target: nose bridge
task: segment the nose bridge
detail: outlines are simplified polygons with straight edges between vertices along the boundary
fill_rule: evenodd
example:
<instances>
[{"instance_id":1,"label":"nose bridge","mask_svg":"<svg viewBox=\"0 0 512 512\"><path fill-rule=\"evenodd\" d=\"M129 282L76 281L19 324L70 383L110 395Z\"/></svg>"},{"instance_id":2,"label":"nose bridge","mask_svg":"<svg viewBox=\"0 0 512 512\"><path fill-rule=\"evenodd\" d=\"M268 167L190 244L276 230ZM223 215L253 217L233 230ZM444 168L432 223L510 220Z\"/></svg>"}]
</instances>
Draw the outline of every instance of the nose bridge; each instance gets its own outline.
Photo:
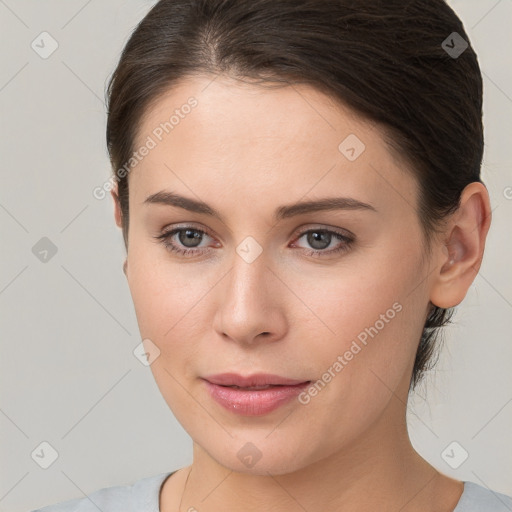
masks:
<instances>
[{"instance_id":1,"label":"nose bridge","mask_svg":"<svg viewBox=\"0 0 512 512\"><path fill-rule=\"evenodd\" d=\"M232 261L232 269L226 285L226 301L233 310L237 310L239 314L247 316L253 316L258 309L265 309L269 307L268 300L268 277L269 271L267 267L268 263L268 258L261 253L256 257L254 257L254 248L250 247L250 243L243 242L237 249Z\"/></svg>"},{"instance_id":2,"label":"nose bridge","mask_svg":"<svg viewBox=\"0 0 512 512\"><path fill-rule=\"evenodd\" d=\"M254 306L259 301L266 301L265 297L269 270L267 266L271 264L269 249L264 247L263 235L258 236L259 241L251 235L246 235L241 240L234 248L234 253L231 260L231 270L229 278L227 281L229 288L228 293L235 302L233 305L247 302L246 298L252 296Z\"/></svg>"},{"instance_id":3,"label":"nose bridge","mask_svg":"<svg viewBox=\"0 0 512 512\"><path fill-rule=\"evenodd\" d=\"M223 296L216 315L215 327L219 334L240 342L251 343L259 334L266 333L266 337L276 337L280 334L285 324L283 313L278 302L278 290L274 289L277 284L274 276L268 267L269 261L261 246L257 247L254 240L245 239L237 248L232 260L231 269L223 284Z\"/></svg>"}]
</instances>

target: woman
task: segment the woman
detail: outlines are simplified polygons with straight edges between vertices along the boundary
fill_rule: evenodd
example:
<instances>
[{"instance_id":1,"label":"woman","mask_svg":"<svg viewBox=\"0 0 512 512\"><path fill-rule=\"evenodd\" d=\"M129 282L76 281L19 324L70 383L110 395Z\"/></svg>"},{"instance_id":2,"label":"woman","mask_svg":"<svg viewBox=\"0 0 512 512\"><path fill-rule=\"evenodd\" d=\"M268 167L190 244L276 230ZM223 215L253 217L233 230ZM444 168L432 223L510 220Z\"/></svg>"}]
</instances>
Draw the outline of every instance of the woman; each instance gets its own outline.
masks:
<instances>
[{"instance_id":1,"label":"woman","mask_svg":"<svg viewBox=\"0 0 512 512\"><path fill-rule=\"evenodd\" d=\"M111 191L127 251L125 267L148 364L169 407L194 441L193 462L190 467L140 480L132 486L108 488L42 511L245 511L356 511L453 512L512 510L512 498L444 474L417 454L408 437L405 413L408 395L434 361L437 334L466 294L481 265L491 214L489 195L479 176L483 150L482 81L477 59L460 20L444 1L292 0L160 0L132 33L109 85L107 140L114 174L100 192Z\"/></svg>"}]
</instances>

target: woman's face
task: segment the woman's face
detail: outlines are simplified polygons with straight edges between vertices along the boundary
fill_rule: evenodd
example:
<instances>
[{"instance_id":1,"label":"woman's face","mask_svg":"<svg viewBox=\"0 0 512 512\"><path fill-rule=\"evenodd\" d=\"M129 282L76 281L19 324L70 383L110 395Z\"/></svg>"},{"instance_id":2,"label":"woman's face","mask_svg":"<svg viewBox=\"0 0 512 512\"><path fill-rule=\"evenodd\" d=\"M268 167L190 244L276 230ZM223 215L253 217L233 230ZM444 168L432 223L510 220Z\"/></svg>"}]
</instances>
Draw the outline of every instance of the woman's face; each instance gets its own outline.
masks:
<instances>
[{"instance_id":1,"label":"woman's face","mask_svg":"<svg viewBox=\"0 0 512 512\"><path fill-rule=\"evenodd\" d=\"M129 176L129 223L127 276L142 337L150 357L152 372L167 404L197 445L223 466L243 472L280 474L297 470L337 452L386 443L402 424L414 357L429 305L430 274L417 213L418 189L411 172L392 158L378 129L305 84L271 89L222 77L203 76L181 82L148 109L139 129L135 146L139 157ZM210 396L204 377L225 372L246 376L264 372L312 384L300 394L270 411L248 414L224 407ZM180 206L147 199L159 193L185 197ZM331 199L331 208L298 206ZM179 227L182 231L157 239Z\"/></svg>"}]
</instances>

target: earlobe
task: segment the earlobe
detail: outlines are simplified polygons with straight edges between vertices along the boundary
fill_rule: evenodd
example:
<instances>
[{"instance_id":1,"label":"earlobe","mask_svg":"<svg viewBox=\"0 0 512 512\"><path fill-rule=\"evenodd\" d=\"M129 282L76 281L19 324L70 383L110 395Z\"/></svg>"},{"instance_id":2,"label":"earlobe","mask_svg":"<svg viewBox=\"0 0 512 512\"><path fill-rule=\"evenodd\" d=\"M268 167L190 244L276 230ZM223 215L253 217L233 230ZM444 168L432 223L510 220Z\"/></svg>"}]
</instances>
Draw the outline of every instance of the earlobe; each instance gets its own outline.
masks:
<instances>
[{"instance_id":1,"label":"earlobe","mask_svg":"<svg viewBox=\"0 0 512 512\"><path fill-rule=\"evenodd\" d=\"M460 205L447 224L447 229L444 243L438 247L438 255L432 284L430 298L432 303L441 308L449 308L458 305L465 297L480 268L483 257L486 237L490 226L491 218L491 213L489 197L487 190L481 182L474 182L467 185L461 196Z\"/></svg>"}]
</instances>

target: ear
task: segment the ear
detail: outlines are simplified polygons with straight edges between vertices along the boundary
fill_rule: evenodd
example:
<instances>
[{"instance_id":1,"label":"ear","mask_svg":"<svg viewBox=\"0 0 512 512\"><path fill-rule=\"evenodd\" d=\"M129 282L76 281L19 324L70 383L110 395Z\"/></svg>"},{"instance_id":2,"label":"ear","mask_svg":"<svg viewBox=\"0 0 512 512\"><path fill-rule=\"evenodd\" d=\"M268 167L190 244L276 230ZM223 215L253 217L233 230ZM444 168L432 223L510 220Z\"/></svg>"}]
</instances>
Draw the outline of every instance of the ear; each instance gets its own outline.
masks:
<instances>
[{"instance_id":1,"label":"ear","mask_svg":"<svg viewBox=\"0 0 512 512\"><path fill-rule=\"evenodd\" d=\"M114 203L114 214L116 225L121 228L122 226L122 216L120 204L118 194L118 188L117 183L116 183L111 191L111 195L113 199Z\"/></svg>"},{"instance_id":2,"label":"ear","mask_svg":"<svg viewBox=\"0 0 512 512\"><path fill-rule=\"evenodd\" d=\"M443 242L438 246L432 285L430 295L430 301L435 305L441 308L449 308L458 305L465 297L480 268L483 256L486 238L491 222L491 211L488 191L481 182L473 182L466 186L461 196L460 205L457 211L448 220Z\"/></svg>"}]
</instances>

